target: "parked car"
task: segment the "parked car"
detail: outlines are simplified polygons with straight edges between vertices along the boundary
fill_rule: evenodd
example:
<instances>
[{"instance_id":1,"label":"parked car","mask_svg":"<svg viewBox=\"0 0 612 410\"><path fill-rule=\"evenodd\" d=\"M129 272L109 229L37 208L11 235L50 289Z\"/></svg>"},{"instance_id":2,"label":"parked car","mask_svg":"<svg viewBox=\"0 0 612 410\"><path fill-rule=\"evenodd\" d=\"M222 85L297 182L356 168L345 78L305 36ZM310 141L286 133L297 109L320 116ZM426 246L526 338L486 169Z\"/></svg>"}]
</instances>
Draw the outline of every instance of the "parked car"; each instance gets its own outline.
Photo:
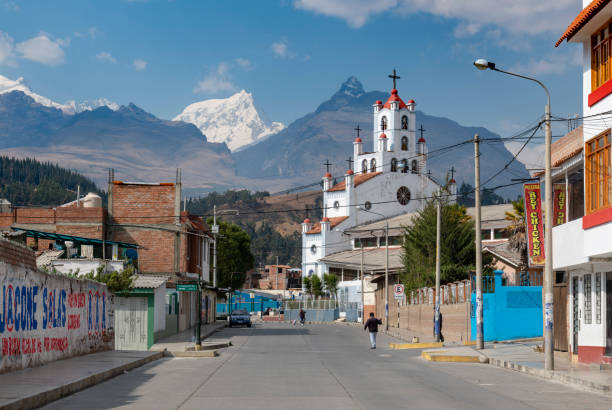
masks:
<instances>
[{"instance_id":1,"label":"parked car","mask_svg":"<svg viewBox=\"0 0 612 410\"><path fill-rule=\"evenodd\" d=\"M251 327L251 318L249 313L244 309L236 309L230 313L229 324L230 328L234 325L246 325L247 327Z\"/></svg>"}]
</instances>

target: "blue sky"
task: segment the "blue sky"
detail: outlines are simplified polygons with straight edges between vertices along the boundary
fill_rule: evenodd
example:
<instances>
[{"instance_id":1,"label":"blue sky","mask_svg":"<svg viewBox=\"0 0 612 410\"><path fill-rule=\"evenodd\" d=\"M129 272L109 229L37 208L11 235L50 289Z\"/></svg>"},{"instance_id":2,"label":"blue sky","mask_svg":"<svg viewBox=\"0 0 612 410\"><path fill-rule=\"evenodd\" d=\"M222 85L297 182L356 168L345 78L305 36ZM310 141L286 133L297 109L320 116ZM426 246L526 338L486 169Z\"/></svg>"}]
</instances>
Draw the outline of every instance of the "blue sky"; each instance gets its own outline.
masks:
<instances>
[{"instance_id":1,"label":"blue sky","mask_svg":"<svg viewBox=\"0 0 612 410\"><path fill-rule=\"evenodd\" d=\"M471 64L476 57L485 57L502 67L538 77L551 88L553 113L564 116L580 112L581 100L578 45L566 44L554 49L554 43L581 7L581 0L502 1L498 0L300 0L253 0L213 1L164 0L44 1L0 0L0 73L12 79L23 76L32 90L59 102L105 97L120 104L132 102L163 118L172 118L190 103L203 99L226 97L242 89L252 92L270 119L288 123L315 109L352 74L362 81L366 90L390 90L387 74L395 67L402 77L398 87L403 98L415 98L419 108L429 114L445 116L467 125L483 125L505 136L524 127L542 115L545 99L538 86L491 72L478 72Z\"/></svg>"}]
</instances>

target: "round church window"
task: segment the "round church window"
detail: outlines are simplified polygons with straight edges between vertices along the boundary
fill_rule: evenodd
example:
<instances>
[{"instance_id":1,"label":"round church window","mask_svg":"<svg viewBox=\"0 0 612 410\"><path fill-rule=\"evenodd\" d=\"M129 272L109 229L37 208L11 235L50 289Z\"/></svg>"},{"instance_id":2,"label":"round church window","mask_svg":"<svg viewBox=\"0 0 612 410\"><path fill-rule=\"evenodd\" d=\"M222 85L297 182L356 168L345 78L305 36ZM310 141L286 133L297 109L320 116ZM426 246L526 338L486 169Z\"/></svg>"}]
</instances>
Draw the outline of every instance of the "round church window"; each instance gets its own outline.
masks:
<instances>
[{"instance_id":1,"label":"round church window","mask_svg":"<svg viewBox=\"0 0 612 410\"><path fill-rule=\"evenodd\" d=\"M317 250L317 246L313 244L310 249L312 254L315 254Z\"/></svg>"},{"instance_id":2,"label":"round church window","mask_svg":"<svg viewBox=\"0 0 612 410\"><path fill-rule=\"evenodd\" d=\"M372 207L372 205L370 201L366 201L364 204L364 208L369 211Z\"/></svg>"},{"instance_id":3,"label":"round church window","mask_svg":"<svg viewBox=\"0 0 612 410\"><path fill-rule=\"evenodd\" d=\"M340 208L340 204L339 201L335 201L333 205L334 209L338 209Z\"/></svg>"},{"instance_id":4,"label":"round church window","mask_svg":"<svg viewBox=\"0 0 612 410\"><path fill-rule=\"evenodd\" d=\"M397 198L398 202L402 205L406 205L410 202L411 196L410 190L406 187L402 186L398 189L397 194Z\"/></svg>"}]
</instances>

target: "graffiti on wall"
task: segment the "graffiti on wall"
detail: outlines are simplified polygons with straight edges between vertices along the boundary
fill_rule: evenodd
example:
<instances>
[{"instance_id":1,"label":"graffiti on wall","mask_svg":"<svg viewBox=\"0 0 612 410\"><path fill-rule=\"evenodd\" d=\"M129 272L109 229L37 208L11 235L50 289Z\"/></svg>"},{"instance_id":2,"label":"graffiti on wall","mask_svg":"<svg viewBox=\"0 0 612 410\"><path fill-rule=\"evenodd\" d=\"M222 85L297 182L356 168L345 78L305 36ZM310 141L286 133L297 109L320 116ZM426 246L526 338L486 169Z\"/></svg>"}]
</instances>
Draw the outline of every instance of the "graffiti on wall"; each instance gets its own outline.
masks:
<instances>
[{"instance_id":1,"label":"graffiti on wall","mask_svg":"<svg viewBox=\"0 0 612 410\"><path fill-rule=\"evenodd\" d=\"M112 330L109 326L112 314L111 302L105 285L91 281L74 279L58 275L49 275L20 268L0 262L0 372L36 365L58 359L111 348L113 339Z\"/></svg>"}]
</instances>

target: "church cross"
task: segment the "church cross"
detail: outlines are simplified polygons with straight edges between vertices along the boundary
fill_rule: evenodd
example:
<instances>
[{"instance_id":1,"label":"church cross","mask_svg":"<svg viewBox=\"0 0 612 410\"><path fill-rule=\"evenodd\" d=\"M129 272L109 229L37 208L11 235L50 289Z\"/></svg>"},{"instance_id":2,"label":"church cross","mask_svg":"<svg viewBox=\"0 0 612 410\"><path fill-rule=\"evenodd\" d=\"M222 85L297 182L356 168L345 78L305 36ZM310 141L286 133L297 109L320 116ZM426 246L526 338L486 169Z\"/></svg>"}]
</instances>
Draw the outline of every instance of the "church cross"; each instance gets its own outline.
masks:
<instances>
[{"instance_id":1,"label":"church cross","mask_svg":"<svg viewBox=\"0 0 612 410\"><path fill-rule=\"evenodd\" d=\"M331 171L330 170L329 167L332 165L329 161L328 158L324 164L326 167L327 172Z\"/></svg>"},{"instance_id":2,"label":"church cross","mask_svg":"<svg viewBox=\"0 0 612 410\"><path fill-rule=\"evenodd\" d=\"M352 157L349 157L348 160L346 160L349 164L349 169L353 169L352 168L353 165L352 165L354 161L353 162Z\"/></svg>"},{"instance_id":3,"label":"church cross","mask_svg":"<svg viewBox=\"0 0 612 410\"><path fill-rule=\"evenodd\" d=\"M308 205L305 205L306 218L310 217L309 216L309 209Z\"/></svg>"},{"instance_id":4,"label":"church cross","mask_svg":"<svg viewBox=\"0 0 612 410\"><path fill-rule=\"evenodd\" d=\"M425 128L424 130L422 123L419 129L421 138L423 137L423 133L427 130Z\"/></svg>"},{"instance_id":5,"label":"church cross","mask_svg":"<svg viewBox=\"0 0 612 410\"><path fill-rule=\"evenodd\" d=\"M393 82L393 89L396 89L396 80L401 78L402 77L398 76L395 69L394 68L392 74L388 75L389 78L392 78Z\"/></svg>"},{"instance_id":6,"label":"church cross","mask_svg":"<svg viewBox=\"0 0 612 410\"><path fill-rule=\"evenodd\" d=\"M363 130L359 127L359 123L356 128L354 130L358 131L357 132L357 137L361 136L360 135L360 131Z\"/></svg>"},{"instance_id":7,"label":"church cross","mask_svg":"<svg viewBox=\"0 0 612 410\"><path fill-rule=\"evenodd\" d=\"M451 180L455 179L454 178L454 174L456 170L455 171L454 167L453 165L449 171L451 174Z\"/></svg>"}]
</instances>

